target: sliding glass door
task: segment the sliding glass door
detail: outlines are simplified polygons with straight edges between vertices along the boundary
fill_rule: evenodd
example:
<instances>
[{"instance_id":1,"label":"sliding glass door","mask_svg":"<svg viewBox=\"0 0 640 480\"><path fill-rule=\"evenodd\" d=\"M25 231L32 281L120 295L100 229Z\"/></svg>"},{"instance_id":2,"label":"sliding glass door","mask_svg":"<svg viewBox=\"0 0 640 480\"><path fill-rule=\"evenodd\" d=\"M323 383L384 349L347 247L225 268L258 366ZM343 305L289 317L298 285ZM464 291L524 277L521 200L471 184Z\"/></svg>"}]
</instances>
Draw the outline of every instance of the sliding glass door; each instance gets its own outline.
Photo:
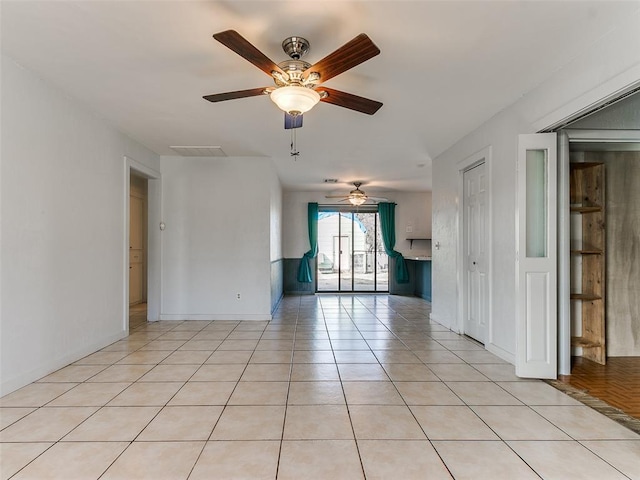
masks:
<instances>
[{"instance_id":1,"label":"sliding glass door","mask_svg":"<svg viewBox=\"0 0 640 480\"><path fill-rule=\"evenodd\" d=\"M341 207L319 207L318 229L317 284L317 292L388 292L388 258L384 250L377 211L377 207L359 207L358 209Z\"/></svg>"}]
</instances>

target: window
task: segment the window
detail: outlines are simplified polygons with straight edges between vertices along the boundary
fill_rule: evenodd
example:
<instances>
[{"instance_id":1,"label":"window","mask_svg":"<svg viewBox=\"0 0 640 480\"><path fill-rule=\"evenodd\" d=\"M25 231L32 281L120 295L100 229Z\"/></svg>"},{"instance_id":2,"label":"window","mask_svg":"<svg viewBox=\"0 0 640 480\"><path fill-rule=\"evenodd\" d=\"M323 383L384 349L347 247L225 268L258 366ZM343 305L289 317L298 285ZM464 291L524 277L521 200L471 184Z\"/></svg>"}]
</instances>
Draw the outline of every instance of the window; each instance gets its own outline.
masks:
<instances>
[{"instance_id":1,"label":"window","mask_svg":"<svg viewBox=\"0 0 640 480\"><path fill-rule=\"evenodd\" d=\"M388 257L385 252L379 225L379 218L376 205L356 208L349 207L323 206L319 208L318 223L318 253L316 266L317 272L317 292L388 292Z\"/></svg>"}]
</instances>

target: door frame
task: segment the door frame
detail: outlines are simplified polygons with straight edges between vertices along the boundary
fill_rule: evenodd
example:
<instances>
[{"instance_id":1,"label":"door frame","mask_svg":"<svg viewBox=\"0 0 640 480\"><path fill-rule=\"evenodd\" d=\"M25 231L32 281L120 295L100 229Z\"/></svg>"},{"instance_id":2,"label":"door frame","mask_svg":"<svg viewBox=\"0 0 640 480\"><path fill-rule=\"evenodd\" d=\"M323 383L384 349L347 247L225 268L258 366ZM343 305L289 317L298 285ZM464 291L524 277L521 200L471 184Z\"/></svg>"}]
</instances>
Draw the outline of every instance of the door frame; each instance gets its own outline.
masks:
<instances>
[{"instance_id":1,"label":"door frame","mask_svg":"<svg viewBox=\"0 0 640 480\"><path fill-rule=\"evenodd\" d=\"M466 290L465 280L466 258L464 254L464 240L466 232L464 222L464 173L482 163L485 163L485 172L487 179L487 246L487 292L488 296L487 303L487 320L485 334L485 349L502 358L509 359L514 356L495 345L492 317L493 299L492 288L492 264L493 252L491 246L493 242L493 217L492 206L493 200L492 177L492 147L488 146L483 149L462 160L457 163L458 175L458 196L457 221L458 225L457 246L457 294L456 329L458 333L464 334L464 314L466 310L468 296Z\"/></svg>"},{"instance_id":2,"label":"door frame","mask_svg":"<svg viewBox=\"0 0 640 480\"><path fill-rule=\"evenodd\" d=\"M161 234L159 226L161 221L161 173L127 156L124 156L124 201L123 222L124 226L123 245L123 263L122 269L123 275L122 320L123 330L128 333L129 329L129 268L130 190L130 178L132 173L148 179L147 211L147 320L152 321L159 320L161 309Z\"/></svg>"},{"instance_id":3,"label":"door frame","mask_svg":"<svg viewBox=\"0 0 640 480\"><path fill-rule=\"evenodd\" d=\"M568 128L558 130L558 258L558 375L571 375L571 325L570 274L570 203L569 182L570 142L593 143L640 143L640 132L636 130L623 130L573 129Z\"/></svg>"},{"instance_id":4,"label":"door frame","mask_svg":"<svg viewBox=\"0 0 640 480\"><path fill-rule=\"evenodd\" d=\"M318 285L320 276L318 269L318 263L316 258L315 269L316 275L315 293L349 293L354 294L385 293L389 293L389 281L387 281L387 290L377 290L378 286L377 255L381 252L375 248L374 251L376 262L373 273L374 281L373 290L355 290L355 279L354 256L353 256L355 245L355 214L360 213L364 213L378 215L378 210L377 205L367 205L356 207L344 205L319 205L319 212L330 212L338 215L338 235L332 235L332 248L335 248L335 242L336 238L344 239L349 238L349 272L351 276L351 290L341 290L341 285L342 277L340 269L338 267L338 286L337 290L320 290ZM350 227L351 231L346 235L343 234L342 225L343 214L351 214ZM376 217L375 224L374 238L377 242L377 235L379 231L379 217ZM338 255L339 261L339 267L342 266L341 255Z\"/></svg>"},{"instance_id":5,"label":"door frame","mask_svg":"<svg viewBox=\"0 0 640 480\"><path fill-rule=\"evenodd\" d=\"M471 276L468 255L469 248L471 243L467 240L471 237L464 232L461 237L463 248L463 253L462 262L463 266L462 273L463 277L462 282L465 289L463 295L462 325L464 333L484 345L487 327L486 322L488 318L486 311L478 313L484 316L485 324L482 328L481 335L475 335L480 332L474 331L471 327L469 321L471 307L470 302L472 296L469 291L469 283ZM486 165L484 161L482 161L462 171L464 187L463 185L462 208L462 224L466 229L472 222L472 216L467 214L470 210L467 207L466 200L470 192L467 190L468 182L464 181L465 175L481 167L484 169L485 185L487 180ZM486 202L483 217L484 224L482 228L485 230L485 239L488 232L487 224L488 212ZM484 260L485 265L489 247L487 243L484 250L485 256ZM485 201L486 199L486 189L485 191ZM485 303L489 299L484 299ZM469 331L466 330L469 326ZM472 330L474 335L471 335Z\"/></svg>"}]
</instances>

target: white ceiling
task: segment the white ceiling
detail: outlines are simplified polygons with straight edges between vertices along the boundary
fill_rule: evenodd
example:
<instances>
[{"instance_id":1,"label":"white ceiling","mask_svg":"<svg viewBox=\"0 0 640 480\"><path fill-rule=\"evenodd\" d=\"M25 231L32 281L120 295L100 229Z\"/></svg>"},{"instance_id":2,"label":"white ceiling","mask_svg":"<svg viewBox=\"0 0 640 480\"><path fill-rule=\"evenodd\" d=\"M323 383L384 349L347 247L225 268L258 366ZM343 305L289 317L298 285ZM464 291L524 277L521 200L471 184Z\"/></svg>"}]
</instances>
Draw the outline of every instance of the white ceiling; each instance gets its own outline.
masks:
<instances>
[{"instance_id":1,"label":"white ceiling","mask_svg":"<svg viewBox=\"0 0 640 480\"><path fill-rule=\"evenodd\" d=\"M345 183L360 179L375 190L423 191L431 189L431 159L535 87L613 29L617 23L639 8L639 2L527 1L294 1L54 1L1 1L1 47L8 55L81 102L120 130L162 156L175 154L169 145L220 146L228 156L265 156L273 159L284 187L289 190L337 189L322 185L323 178L336 178ZM296 161L289 156L290 132L283 129L283 115L267 97L254 97L213 104L202 99L202 95L273 85L270 77L213 39L212 34L226 29L235 29L277 63L287 58L280 45L285 36L298 35L309 39L312 49L305 59L312 64L362 32L366 32L382 51L380 55L328 81L327 86L384 102L384 106L373 117L322 102L304 116L304 126L296 135L301 155Z\"/></svg>"}]
</instances>

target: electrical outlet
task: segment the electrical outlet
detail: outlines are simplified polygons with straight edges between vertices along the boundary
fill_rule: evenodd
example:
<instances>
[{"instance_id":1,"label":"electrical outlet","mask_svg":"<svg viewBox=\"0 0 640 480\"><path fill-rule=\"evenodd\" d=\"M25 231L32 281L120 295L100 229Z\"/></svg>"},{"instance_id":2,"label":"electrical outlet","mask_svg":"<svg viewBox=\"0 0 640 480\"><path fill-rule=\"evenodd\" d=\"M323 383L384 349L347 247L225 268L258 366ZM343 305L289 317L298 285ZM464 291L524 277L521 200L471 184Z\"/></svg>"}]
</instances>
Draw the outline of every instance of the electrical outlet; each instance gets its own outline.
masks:
<instances>
[{"instance_id":1,"label":"electrical outlet","mask_svg":"<svg viewBox=\"0 0 640 480\"><path fill-rule=\"evenodd\" d=\"M413 231L413 227L410 225L409 224L406 228L406 233L412 233Z\"/></svg>"},{"instance_id":2,"label":"electrical outlet","mask_svg":"<svg viewBox=\"0 0 640 480\"><path fill-rule=\"evenodd\" d=\"M237 299L241 299L241 294L239 293L237 293Z\"/></svg>"}]
</instances>

